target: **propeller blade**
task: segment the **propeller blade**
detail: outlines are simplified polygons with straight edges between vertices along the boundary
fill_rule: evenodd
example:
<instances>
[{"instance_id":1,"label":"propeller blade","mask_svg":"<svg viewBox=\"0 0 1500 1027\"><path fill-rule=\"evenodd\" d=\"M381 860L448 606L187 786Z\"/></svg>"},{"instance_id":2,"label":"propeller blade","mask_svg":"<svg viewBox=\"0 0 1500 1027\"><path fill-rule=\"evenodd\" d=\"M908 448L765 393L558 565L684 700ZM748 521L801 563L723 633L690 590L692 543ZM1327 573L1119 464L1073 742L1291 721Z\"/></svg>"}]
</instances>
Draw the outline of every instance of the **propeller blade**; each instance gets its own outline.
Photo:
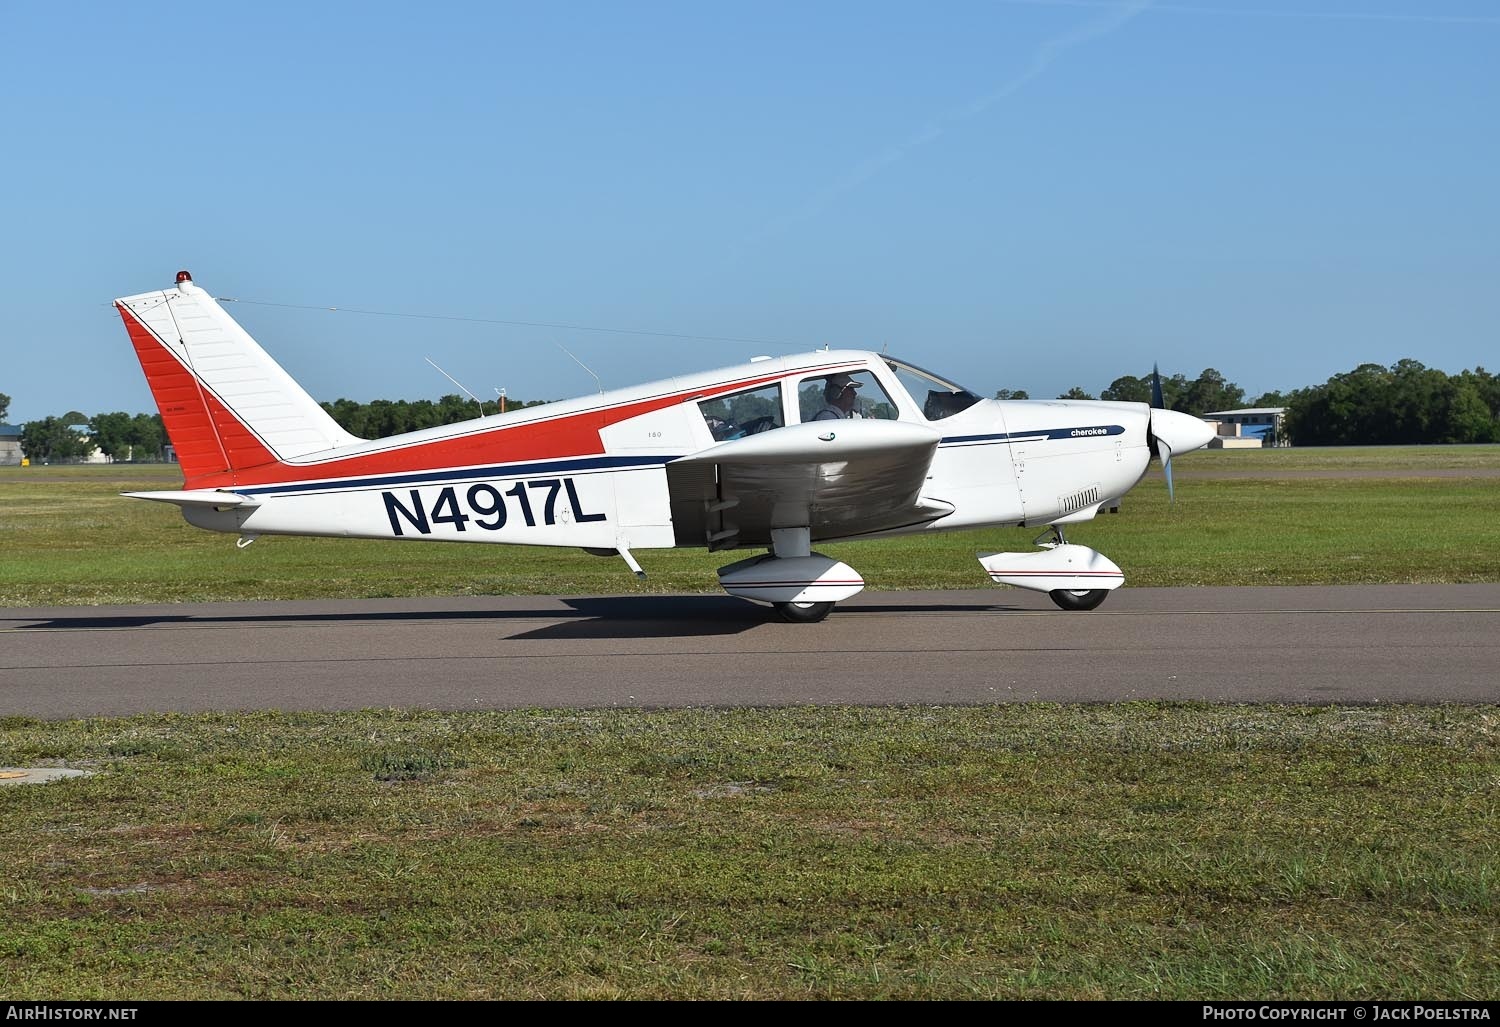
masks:
<instances>
[{"instance_id":1,"label":"propeller blade","mask_svg":"<svg viewBox=\"0 0 1500 1027\"><path fill-rule=\"evenodd\" d=\"M1151 410L1148 432L1148 442L1154 456L1161 461L1171 502L1175 502L1175 492L1171 468L1171 460L1174 454L1184 453L1207 445L1214 436L1213 428L1198 418L1183 413L1162 408Z\"/></svg>"},{"instance_id":2,"label":"propeller blade","mask_svg":"<svg viewBox=\"0 0 1500 1027\"><path fill-rule=\"evenodd\" d=\"M1199 418L1166 409L1158 365L1154 363L1151 382L1151 412L1148 433L1148 447L1153 455L1161 461L1170 503L1175 505L1175 493L1171 462L1174 451L1185 452L1205 446L1213 437L1213 429Z\"/></svg>"}]
</instances>

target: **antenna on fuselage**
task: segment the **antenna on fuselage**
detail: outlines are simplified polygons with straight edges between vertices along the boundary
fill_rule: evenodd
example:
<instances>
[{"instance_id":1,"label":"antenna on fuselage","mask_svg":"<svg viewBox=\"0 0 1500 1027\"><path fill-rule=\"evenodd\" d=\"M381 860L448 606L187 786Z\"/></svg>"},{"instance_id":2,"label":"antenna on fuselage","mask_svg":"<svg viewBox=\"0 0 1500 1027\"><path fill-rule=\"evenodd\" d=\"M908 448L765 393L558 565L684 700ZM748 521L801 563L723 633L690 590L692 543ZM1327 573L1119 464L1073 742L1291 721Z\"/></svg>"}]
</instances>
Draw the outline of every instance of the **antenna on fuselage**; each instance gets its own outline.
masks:
<instances>
[{"instance_id":1,"label":"antenna on fuselage","mask_svg":"<svg viewBox=\"0 0 1500 1027\"><path fill-rule=\"evenodd\" d=\"M479 398L429 358L423 357L427 362L452 382L479 405L480 416L483 417L483 405Z\"/></svg>"},{"instance_id":2,"label":"antenna on fuselage","mask_svg":"<svg viewBox=\"0 0 1500 1027\"><path fill-rule=\"evenodd\" d=\"M573 354L559 343L555 343L562 351L577 363L594 378L599 392L602 395L604 391L599 378L589 367Z\"/></svg>"}]
</instances>

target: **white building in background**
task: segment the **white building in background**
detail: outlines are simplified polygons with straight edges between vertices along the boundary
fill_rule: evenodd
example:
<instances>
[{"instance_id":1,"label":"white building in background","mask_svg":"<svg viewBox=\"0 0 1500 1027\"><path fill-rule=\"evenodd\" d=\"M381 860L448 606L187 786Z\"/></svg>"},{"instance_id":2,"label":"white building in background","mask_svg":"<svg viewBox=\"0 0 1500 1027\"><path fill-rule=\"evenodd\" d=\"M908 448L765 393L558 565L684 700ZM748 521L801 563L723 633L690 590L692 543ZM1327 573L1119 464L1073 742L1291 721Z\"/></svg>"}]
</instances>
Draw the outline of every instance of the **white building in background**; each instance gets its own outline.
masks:
<instances>
[{"instance_id":1,"label":"white building in background","mask_svg":"<svg viewBox=\"0 0 1500 1027\"><path fill-rule=\"evenodd\" d=\"M20 445L20 439L23 429L20 425L0 424L0 466L13 465L19 465L23 455Z\"/></svg>"},{"instance_id":2,"label":"white building in background","mask_svg":"<svg viewBox=\"0 0 1500 1027\"><path fill-rule=\"evenodd\" d=\"M112 459L99 450L97 446L85 459L69 462L89 464L102 464L113 463ZM68 425L68 429L73 432L82 440L93 440L93 431L91 425L86 423Z\"/></svg>"},{"instance_id":3,"label":"white building in background","mask_svg":"<svg viewBox=\"0 0 1500 1027\"><path fill-rule=\"evenodd\" d=\"M1209 448L1259 448L1265 445L1287 445L1281 426L1286 407L1259 407L1203 413L1200 417L1216 426L1216 438L1209 443Z\"/></svg>"}]
</instances>

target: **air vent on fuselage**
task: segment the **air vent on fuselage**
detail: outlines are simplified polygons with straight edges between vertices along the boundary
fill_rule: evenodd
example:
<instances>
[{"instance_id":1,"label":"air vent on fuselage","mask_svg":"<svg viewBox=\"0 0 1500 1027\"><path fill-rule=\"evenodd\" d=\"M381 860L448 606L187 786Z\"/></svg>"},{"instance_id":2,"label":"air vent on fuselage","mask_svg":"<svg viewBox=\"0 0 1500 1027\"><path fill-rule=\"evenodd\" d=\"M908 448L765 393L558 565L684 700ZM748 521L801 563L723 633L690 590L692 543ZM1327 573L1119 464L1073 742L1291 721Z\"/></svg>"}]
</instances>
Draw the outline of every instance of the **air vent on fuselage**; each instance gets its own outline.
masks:
<instances>
[{"instance_id":1,"label":"air vent on fuselage","mask_svg":"<svg viewBox=\"0 0 1500 1027\"><path fill-rule=\"evenodd\" d=\"M1100 487L1096 485L1068 496L1060 497L1059 504L1063 514L1070 514L1090 506L1096 505L1101 502Z\"/></svg>"}]
</instances>

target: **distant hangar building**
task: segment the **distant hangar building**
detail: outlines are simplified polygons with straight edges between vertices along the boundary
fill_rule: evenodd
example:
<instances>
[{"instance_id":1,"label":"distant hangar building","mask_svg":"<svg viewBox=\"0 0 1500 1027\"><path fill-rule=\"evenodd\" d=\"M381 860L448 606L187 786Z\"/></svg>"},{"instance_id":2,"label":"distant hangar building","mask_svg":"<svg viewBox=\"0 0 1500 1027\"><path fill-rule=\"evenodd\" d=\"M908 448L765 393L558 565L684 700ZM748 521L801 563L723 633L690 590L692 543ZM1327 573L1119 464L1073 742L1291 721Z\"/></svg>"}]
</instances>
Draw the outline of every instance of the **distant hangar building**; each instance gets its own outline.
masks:
<instances>
[{"instance_id":1,"label":"distant hangar building","mask_svg":"<svg viewBox=\"0 0 1500 1027\"><path fill-rule=\"evenodd\" d=\"M6 424L0 424L0 466L19 465L23 457L20 441L23 430L21 426Z\"/></svg>"},{"instance_id":2,"label":"distant hangar building","mask_svg":"<svg viewBox=\"0 0 1500 1027\"><path fill-rule=\"evenodd\" d=\"M1216 438L1209 443L1209 448L1258 448L1263 446L1286 445L1282 422L1286 407L1265 407L1261 408L1246 408L1204 413L1201 418L1216 425Z\"/></svg>"}]
</instances>

